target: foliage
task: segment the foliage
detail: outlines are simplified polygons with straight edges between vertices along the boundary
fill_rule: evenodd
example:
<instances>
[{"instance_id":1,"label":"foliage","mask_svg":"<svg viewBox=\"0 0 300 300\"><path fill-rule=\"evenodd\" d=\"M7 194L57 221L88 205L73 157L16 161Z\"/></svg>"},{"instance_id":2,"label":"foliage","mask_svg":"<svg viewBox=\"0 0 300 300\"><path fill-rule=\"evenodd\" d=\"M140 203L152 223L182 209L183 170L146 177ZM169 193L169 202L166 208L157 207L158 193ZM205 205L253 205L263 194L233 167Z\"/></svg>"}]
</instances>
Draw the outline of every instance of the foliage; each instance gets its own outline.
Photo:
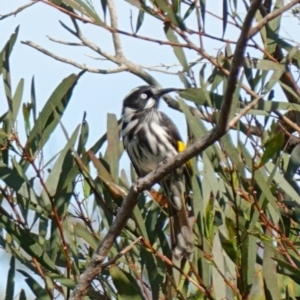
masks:
<instances>
[{"instance_id":1,"label":"foliage","mask_svg":"<svg viewBox=\"0 0 300 300\"><path fill-rule=\"evenodd\" d=\"M300 94L290 69L298 70L300 63L300 51L290 42L279 35L281 14L259 28L260 42L250 39L247 47L259 49L261 56L257 59L242 57L242 68L233 98L232 118L241 112L249 102L262 95L263 99L242 117L232 131L193 159L193 205L195 217L194 233L196 247L192 263L184 261L179 267L173 262L168 238L169 231L164 197L154 189L139 196L139 201L121 234L115 241L101 274L95 279L88 292L90 299L238 299L299 299L300 291L298 230L300 225L300 206L299 187L296 181L299 165L299 144L295 132L299 134L298 119ZM20 291L14 278L17 271L25 276L28 286L38 299L69 298L78 278L84 271L94 251L113 223L118 210L136 176L133 170L130 175L121 170L119 164L123 149L118 135L120 121L112 113L107 116L107 130L92 147L86 149L90 125L85 118L72 133L67 133L60 120L72 98L77 82L87 69L64 78L49 97L41 112L37 115L34 79L31 86L31 103L23 103L24 79L20 80L14 92L11 86L10 58L18 33L18 27L0 53L1 71L9 110L0 117L0 209L1 247L11 255L5 299L26 299L26 291ZM221 39L225 46L225 52L209 56L201 45L202 36L210 37L205 30L206 1L157 0L153 1L127 0L139 13L133 32L122 32L134 38L147 39L138 34L145 18L153 17L162 23L167 39L163 42L173 49L182 69L177 73L185 88L177 99L166 99L171 107L179 109L185 114L189 129L190 143L206 134L216 124L226 88L235 42ZM115 31L105 22L108 11L112 17L112 1L106 0L101 1L103 11L97 11L90 0L65 0L47 3L73 17L75 36L84 42L78 24L93 23L112 32L112 37L116 40ZM67 141L58 154L43 163L43 149L57 127L62 127ZM244 20L238 13L238 6L247 5L227 0L223 2L223 37L230 21L240 30ZM150 83L156 83L154 77L137 67L121 63L113 56L108 58L117 64L120 72L129 71ZM27 139L22 141L15 129L16 118L21 107ZM191 64L185 51L187 47L202 57ZM284 101L273 98L274 88L281 88L287 97ZM268 8L263 5L255 17L258 23L268 14ZM283 2L278 0L268 7L272 13L283 7ZM187 34L200 37L200 47L191 42ZM197 19L196 29L189 28L187 24L190 18ZM25 265L27 270L16 270L16 260ZM92 170L96 170L99 175L94 178ZM149 42L162 42L148 37ZM73 30L62 24L67 31Z\"/></svg>"}]
</instances>

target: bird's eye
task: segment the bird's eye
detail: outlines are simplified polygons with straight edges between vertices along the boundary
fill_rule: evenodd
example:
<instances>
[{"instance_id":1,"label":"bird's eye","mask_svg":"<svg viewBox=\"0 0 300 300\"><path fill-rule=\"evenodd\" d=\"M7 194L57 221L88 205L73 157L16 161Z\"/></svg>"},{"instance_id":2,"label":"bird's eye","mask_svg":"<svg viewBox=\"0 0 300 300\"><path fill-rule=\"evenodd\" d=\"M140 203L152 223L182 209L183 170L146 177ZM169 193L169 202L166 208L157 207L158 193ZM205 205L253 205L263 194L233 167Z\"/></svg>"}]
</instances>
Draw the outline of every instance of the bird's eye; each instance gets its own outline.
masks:
<instances>
[{"instance_id":1,"label":"bird's eye","mask_svg":"<svg viewBox=\"0 0 300 300\"><path fill-rule=\"evenodd\" d=\"M142 99L146 99L147 98L147 94L143 93L144 94L141 94L140 98Z\"/></svg>"}]
</instances>

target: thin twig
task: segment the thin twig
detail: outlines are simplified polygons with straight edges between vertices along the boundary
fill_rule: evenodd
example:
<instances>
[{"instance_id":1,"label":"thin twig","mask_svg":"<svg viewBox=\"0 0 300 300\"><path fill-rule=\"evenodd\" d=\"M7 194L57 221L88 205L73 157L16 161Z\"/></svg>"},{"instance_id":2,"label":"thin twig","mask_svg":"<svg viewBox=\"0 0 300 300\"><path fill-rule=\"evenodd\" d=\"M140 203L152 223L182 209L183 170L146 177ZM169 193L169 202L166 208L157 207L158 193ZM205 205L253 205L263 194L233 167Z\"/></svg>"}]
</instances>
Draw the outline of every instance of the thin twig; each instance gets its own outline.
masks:
<instances>
[{"instance_id":1,"label":"thin twig","mask_svg":"<svg viewBox=\"0 0 300 300\"><path fill-rule=\"evenodd\" d=\"M118 24L117 15L114 3L112 0L107 0L107 6L109 10L111 22L111 27L117 30L118 28ZM123 57L122 47L119 34L116 30L115 32L112 32L112 37L114 45L115 51L117 57Z\"/></svg>"},{"instance_id":2,"label":"thin twig","mask_svg":"<svg viewBox=\"0 0 300 300\"><path fill-rule=\"evenodd\" d=\"M80 69L88 71L92 73L106 74L110 74L119 73L127 70L126 66L121 66L116 68L110 69L98 69L85 66L87 65L77 63L77 62L70 59L59 56L30 41L22 41L22 43L36 49L44 54L53 58L56 60L72 65Z\"/></svg>"},{"instance_id":3,"label":"thin twig","mask_svg":"<svg viewBox=\"0 0 300 300\"><path fill-rule=\"evenodd\" d=\"M51 36L47 36L50 41L61 44L71 46L84 46L84 44L82 43L69 42L65 41L50 37Z\"/></svg>"},{"instance_id":4,"label":"thin twig","mask_svg":"<svg viewBox=\"0 0 300 300\"><path fill-rule=\"evenodd\" d=\"M35 4L37 2L30 2L32 3L27 3L27 4L16 9L16 10L4 15L0 15L0 20L2 20L13 15L15 16L20 12L25 9Z\"/></svg>"},{"instance_id":5,"label":"thin twig","mask_svg":"<svg viewBox=\"0 0 300 300\"><path fill-rule=\"evenodd\" d=\"M275 113L279 118L280 119L282 120L288 125L300 134L300 128L296 123L292 122L289 118L277 111L273 111L273 113Z\"/></svg>"},{"instance_id":6,"label":"thin twig","mask_svg":"<svg viewBox=\"0 0 300 300\"><path fill-rule=\"evenodd\" d=\"M214 300L209 290L204 284L202 280L200 280L199 284L192 278L187 274L183 272L183 270L179 267L174 264L168 257L155 250L148 241L143 238L142 237L142 242L145 247L149 250L156 256L160 258L163 262L180 272L188 281L194 285L207 296L208 299L213 300Z\"/></svg>"},{"instance_id":7,"label":"thin twig","mask_svg":"<svg viewBox=\"0 0 300 300\"><path fill-rule=\"evenodd\" d=\"M253 27L251 29L248 34L248 38L250 38L252 37L261 30L263 26L264 26L269 22L279 16L283 14L283 12L284 12L290 9L297 4L300 3L300 0L293 0L286 5L276 10L275 10L271 13L270 13L266 16Z\"/></svg>"},{"instance_id":8,"label":"thin twig","mask_svg":"<svg viewBox=\"0 0 300 300\"><path fill-rule=\"evenodd\" d=\"M114 263L121 257L130 251L134 246L134 245L142 240L142 237L137 238L136 240L126 247L121 251L120 252L120 253L110 260L108 262L101 264L101 267L104 268Z\"/></svg>"},{"instance_id":9,"label":"thin twig","mask_svg":"<svg viewBox=\"0 0 300 300\"><path fill-rule=\"evenodd\" d=\"M248 33L250 29L255 13L261 4L263 0L256 0L252 1L249 9L244 21L240 36L237 43L236 48L234 53L230 70L227 83L227 87L224 95L219 122L216 126L221 130L227 127L228 118L232 104L234 92L236 88L236 84L238 80L238 76L244 55L245 49L249 34Z\"/></svg>"},{"instance_id":10,"label":"thin twig","mask_svg":"<svg viewBox=\"0 0 300 300\"><path fill-rule=\"evenodd\" d=\"M235 128L235 125L237 122L239 120L251 109L263 98L263 94L255 99L250 103L243 109L229 122L227 126L227 130L234 128Z\"/></svg>"}]
</instances>

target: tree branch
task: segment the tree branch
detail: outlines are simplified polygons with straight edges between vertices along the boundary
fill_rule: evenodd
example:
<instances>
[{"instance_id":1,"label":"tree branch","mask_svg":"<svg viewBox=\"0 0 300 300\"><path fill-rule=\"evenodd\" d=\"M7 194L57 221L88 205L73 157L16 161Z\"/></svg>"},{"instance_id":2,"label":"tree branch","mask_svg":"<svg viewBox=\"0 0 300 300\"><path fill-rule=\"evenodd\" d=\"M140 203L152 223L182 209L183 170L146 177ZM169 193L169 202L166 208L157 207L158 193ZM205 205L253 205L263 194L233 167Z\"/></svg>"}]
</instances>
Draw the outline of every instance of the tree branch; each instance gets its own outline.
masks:
<instances>
[{"instance_id":1,"label":"tree branch","mask_svg":"<svg viewBox=\"0 0 300 300\"><path fill-rule=\"evenodd\" d=\"M286 5L270 13L266 16L253 27L251 29L248 34L248 38L250 38L252 37L261 30L263 26L264 26L270 21L283 14L283 12L284 12L290 9L297 4L300 3L300 0L293 0Z\"/></svg>"},{"instance_id":2,"label":"tree branch","mask_svg":"<svg viewBox=\"0 0 300 300\"><path fill-rule=\"evenodd\" d=\"M71 46L84 46L84 44L82 43L69 42L65 41L50 37L51 36L47 36L50 41L61 44Z\"/></svg>"},{"instance_id":3,"label":"tree branch","mask_svg":"<svg viewBox=\"0 0 300 300\"><path fill-rule=\"evenodd\" d=\"M20 12L25 9L35 4L37 2L33 2L29 3L16 9L16 10L4 15L0 15L0 20L2 20L13 15L15 16Z\"/></svg>"},{"instance_id":4,"label":"tree branch","mask_svg":"<svg viewBox=\"0 0 300 300\"><path fill-rule=\"evenodd\" d=\"M230 70L227 83L227 87L225 92L221 110L219 122L217 125L217 129L221 131L221 132L227 128L228 119L230 111L232 105L233 97L236 88L236 84L238 81L238 76L243 59L245 51L249 33L254 16L257 10L260 6L262 4L262 0L252 0L250 7L244 21L240 36L237 43L236 48L234 53Z\"/></svg>"},{"instance_id":5,"label":"tree branch","mask_svg":"<svg viewBox=\"0 0 300 300\"><path fill-rule=\"evenodd\" d=\"M32 42L30 41L22 41L22 44L28 45L28 46L32 47L48 56L49 56L57 60L74 66L80 69L88 71L92 73L106 74L110 74L117 73L124 71L127 71L127 68L125 66L121 66L117 68L109 69L99 69L87 67L86 65L82 64L80 64L74 61L57 55Z\"/></svg>"},{"instance_id":6,"label":"tree branch","mask_svg":"<svg viewBox=\"0 0 300 300\"><path fill-rule=\"evenodd\" d=\"M111 27L117 30L118 28L118 23L116 11L114 3L112 0L107 0L107 4L110 14L111 23ZM112 36L114 45L115 51L117 57L123 57L122 47L119 34L116 30L115 32L112 32Z\"/></svg>"}]
</instances>

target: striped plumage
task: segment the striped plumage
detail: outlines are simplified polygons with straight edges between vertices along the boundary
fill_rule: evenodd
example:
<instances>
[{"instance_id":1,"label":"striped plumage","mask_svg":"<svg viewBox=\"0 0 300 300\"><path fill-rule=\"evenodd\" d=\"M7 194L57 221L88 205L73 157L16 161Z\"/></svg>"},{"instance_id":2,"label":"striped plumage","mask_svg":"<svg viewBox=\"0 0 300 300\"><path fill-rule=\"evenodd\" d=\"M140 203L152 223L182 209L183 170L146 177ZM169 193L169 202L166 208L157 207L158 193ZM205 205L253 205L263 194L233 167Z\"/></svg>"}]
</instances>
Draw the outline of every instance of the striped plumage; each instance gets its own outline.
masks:
<instances>
[{"instance_id":1,"label":"striped plumage","mask_svg":"<svg viewBox=\"0 0 300 300\"><path fill-rule=\"evenodd\" d=\"M176 90L170 89L161 90L154 86L142 86L133 90L125 98L123 102L122 119L123 117L122 134L124 147L127 151L133 165L139 177L141 177L156 169L163 161L177 154L179 150L179 143L182 143L180 135L173 121L165 114L157 109L160 97L164 94ZM190 260L193 252L193 240L192 225L189 223L185 197L187 183L190 183L188 167L184 165L165 177L160 183L164 190L168 199L168 205L170 220L171 240L173 252L176 257L186 256Z\"/></svg>"}]
</instances>

